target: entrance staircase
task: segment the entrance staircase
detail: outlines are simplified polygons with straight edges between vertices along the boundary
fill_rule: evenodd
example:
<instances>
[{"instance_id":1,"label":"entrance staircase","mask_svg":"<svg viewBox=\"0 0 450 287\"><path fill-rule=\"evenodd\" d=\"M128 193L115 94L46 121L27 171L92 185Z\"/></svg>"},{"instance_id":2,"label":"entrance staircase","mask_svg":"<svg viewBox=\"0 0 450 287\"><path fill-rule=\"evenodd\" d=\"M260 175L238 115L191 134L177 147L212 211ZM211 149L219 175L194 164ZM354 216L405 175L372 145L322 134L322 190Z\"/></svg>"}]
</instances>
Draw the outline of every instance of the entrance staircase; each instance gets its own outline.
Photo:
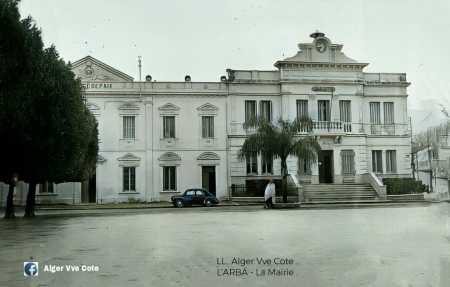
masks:
<instances>
[{"instance_id":1,"label":"entrance staircase","mask_svg":"<svg viewBox=\"0 0 450 287\"><path fill-rule=\"evenodd\" d=\"M377 200L377 195L375 191L370 184L308 184L304 186L304 197L306 203L327 203L360 202L372 202Z\"/></svg>"}]
</instances>

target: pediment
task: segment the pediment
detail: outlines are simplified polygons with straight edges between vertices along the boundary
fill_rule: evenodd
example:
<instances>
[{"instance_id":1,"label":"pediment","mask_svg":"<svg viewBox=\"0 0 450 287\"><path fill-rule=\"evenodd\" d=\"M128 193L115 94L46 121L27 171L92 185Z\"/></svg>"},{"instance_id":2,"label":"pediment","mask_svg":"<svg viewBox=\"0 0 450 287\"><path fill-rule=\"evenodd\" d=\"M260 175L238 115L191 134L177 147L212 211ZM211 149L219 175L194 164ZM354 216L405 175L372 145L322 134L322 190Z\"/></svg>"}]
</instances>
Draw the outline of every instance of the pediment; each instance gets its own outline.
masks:
<instances>
[{"instance_id":1,"label":"pediment","mask_svg":"<svg viewBox=\"0 0 450 287\"><path fill-rule=\"evenodd\" d=\"M181 157L177 154L173 152L167 152L165 153L159 157L159 160L162 161L180 161L181 159Z\"/></svg>"},{"instance_id":2,"label":"pediment","mask_svg":"<svg viewBox=\"0 0 450 287\"><path fill-rule=\"evenodd\" d=\"M106 162L106 160L103 156L99 155L97 155L97 163L101 164L105 162Z\"/></svg>"},{"instance_id":3,"label":"pediment","mask_svg":"<svg viewBox=\"0 0 450 287\"><path fill-rule=\"evenodd\" d=\"M209 103L206 103L197 108L198 111L205 112L216 112L218 109L218 107L214 105Z\"/></svg>"},{"instance_id":4,"label":"pediment","mask_svg":"<svg viewBox=\"0 0 450 287\"><path fill-rule=\"evenodd\" d=\"M140 107L136 105L133 103L128 102L123 104L119 107L119 110L126 111L136 111L140 110Z\"/></svg>"},{"instance_id":5,"label":"pediment","mask_svg":"<svg viewBox=\"0 0 450 287\"><path fill-rule=\"evenodd\" d=\"M89 101L86 105L86 106L90 111L95 112L93 111L98 112L100 109L101 108L97 105L93 103L89 103Z\"/></svg>"},{"instance_id":6,"label":"pediment","mask_svg":"<svg viewBox=\"0 0 450 287\"><path fill-rule=\"evenodd\" d=\"M87 56L73 63L72 64L72 72L74 72L76 78L80 78L82 81L87 82L132 82L133 78L130 76L90 56Z\"/></svg>"},{"instance_id":7,"label":"pediment","mask_svg":"<svg viewBox=\"0 0 450 287\"><path fill-rule=\"evenodd\" d=\"M276 62L275 65L278 68L285 67L290 68L295 67L296 64L307 64L307 67L317 66L324 67L323 64L332 64L334 68L336 65L346 67L354 67L360 69L362 69L369 64L359 62L349 57L342 52L343 45L334 43L328 38L324 36L325 34L318 32L319 36L316 36L312 42L308 43L302 43L298 44L299 51L295 55Z\"/></svg>"},{"instance_id":8,"label":"pediment","mask_svg":"<svg viewBox=\"0 0 450 287\"><path fill-rule=\"evenodd\" d=\"M167 103L163 105L158 108L160 111L179 111L180 109L179 107L171 103Z\"/></svg>"},{"instance_id":9,"label":"pediment","mask_svg":"<svg viewBox=\"0 0 450 287\"><path fill-rule=\"evenodd\" d=\"M205 152L201 154L197 157L197 160L220 160L220 158L216 153L212 152Z\"/></svg>"},{"instance_id":10,"label":"pediment","mask_svg":"<svg viewBox=\"0 0 450 287\"><path fill-rule=\"evenodd\" d=\"M123 156L116 159L119 161L125 162L129 162L131 161L133 162L140 161L140 158L131 153L128 153Z\"/></svg>"}]
</instances>

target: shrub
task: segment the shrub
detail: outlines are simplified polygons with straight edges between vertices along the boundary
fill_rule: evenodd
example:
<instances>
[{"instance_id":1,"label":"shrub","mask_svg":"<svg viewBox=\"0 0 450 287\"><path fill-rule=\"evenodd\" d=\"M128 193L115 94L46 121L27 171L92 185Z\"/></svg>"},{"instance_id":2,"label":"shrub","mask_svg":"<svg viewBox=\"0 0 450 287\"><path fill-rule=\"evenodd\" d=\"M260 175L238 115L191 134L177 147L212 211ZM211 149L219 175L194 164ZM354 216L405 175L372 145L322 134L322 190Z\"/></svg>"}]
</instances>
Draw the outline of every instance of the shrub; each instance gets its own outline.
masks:
<instances>
[{"instance_id":1,"label":"shrub","mask_svg":"<svg viewBox=\"0 0 450 287\"><path fill-rule=\"evenodd\" d=\"M388 195L403 194L411 194L418 193L429 192L428 187L421 182L416 180L412 178L384 178L383 181L384 185L386 185L386 190Z\"/></svg>"}]
</instances>

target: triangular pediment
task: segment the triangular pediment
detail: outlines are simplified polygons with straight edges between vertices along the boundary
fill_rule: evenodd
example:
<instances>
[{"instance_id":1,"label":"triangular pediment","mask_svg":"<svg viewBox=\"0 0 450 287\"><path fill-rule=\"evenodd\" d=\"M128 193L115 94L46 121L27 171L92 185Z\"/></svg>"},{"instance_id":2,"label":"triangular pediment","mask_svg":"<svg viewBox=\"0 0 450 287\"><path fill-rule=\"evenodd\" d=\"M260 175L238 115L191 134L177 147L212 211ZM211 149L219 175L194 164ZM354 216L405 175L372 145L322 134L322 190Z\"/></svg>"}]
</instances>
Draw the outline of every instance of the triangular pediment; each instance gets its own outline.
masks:
<instances>
[{"instance_id":1,"label":"triangular pediment","mask_svg":"<svg viewBox=\"0 0 450 287\"><path fill-rule=\"evenodd\" d=\"M198 111L209 112L213 112L218 110L218 107L214 105L209 103L206 103L197 108Z\"/></svg>"},{"instance_id":2,"label":"triangular pediment","mask_svg":"<svg viewBox=\"0 0 450 287\"><path fill-rule=\"evenodd\" d=\"M136 111L140 109L139 106L135 105L134 103L128 102L126 103L125 103L119 107L119 110L126 111Z\"/></svg>"},{"instance_id":3,"label":"triangular pediment","mask_svg":"<svg viewBox=\"0 0 450 287\"><path fill-rule=\"evenodd\" d=\"M158 108L160 111L177 111L181 109L177 106L171 103L167 103L163 105Z\"/></svg>"},{"instance_id":4,"label":"triangular pediment","mask_svg":"<svg viewBox=\"0 0 450 287\"><path fill-rule=\"evenodd\" d=\"M87 56L73 63L72 64L72 70L75 74L76 78L80 78L83 82L129 82L134 81L132 77L96 59L91 56Z\"/></svg>"},{"instance_id":5,"label":"triangular pediment","mask_svg":"<svg viewBox=\"0 0 450 287\"><path fill-rule=\"evenodd\" d=\"M295 55L276 62L275 65L278 69L283 67L288 68L295 67L296 64L307 64L307 67L317 66L326 67L322 64L330 64L334 66L338 65L340 66L357 67L358 69L362 69L369 64L359 62L349 57L342 52L343 45L333 43L329 38L325 37L325 33L317 32L310 35L315 39L309 43L302 43L298 44L299 51Z\"/></svg>"},{"instance_id":6,"label":"triangular pediment","mask_svg":"<svg viewBox=\"0 0 450 287\"><path fill-rule=\"evenodd\" d=\"M181 159L181 157L177 154L173 152L167 152L160 156L159 160L162 161L180 161Z\"/></svg>"}]
</instances>

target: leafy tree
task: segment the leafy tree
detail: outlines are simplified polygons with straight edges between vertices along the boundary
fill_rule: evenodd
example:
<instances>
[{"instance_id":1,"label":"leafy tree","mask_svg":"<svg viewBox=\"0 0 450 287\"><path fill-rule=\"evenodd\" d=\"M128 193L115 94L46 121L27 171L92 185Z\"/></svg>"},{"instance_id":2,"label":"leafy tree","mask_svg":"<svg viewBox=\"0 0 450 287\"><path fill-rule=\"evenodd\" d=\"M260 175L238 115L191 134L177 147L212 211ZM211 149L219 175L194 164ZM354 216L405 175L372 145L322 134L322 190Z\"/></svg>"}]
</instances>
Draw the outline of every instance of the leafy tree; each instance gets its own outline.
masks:
<instances>
[{"instance_id":1,"label":"leafy tree","mask_svg":"<svg viewBox=\"0 0 450 287\"><path fill-rule=\"evenodd\" d=\"M263 157L270 158L279 158L281 162L282 188L283 201L287 203L287 180L288 172L286 160L290 156L295 156L313 162L317 159L317 154L320 149L320 146L315 137L309 136L312 129L312 122L310 118L302 118L291 121L279 119L277 124L271 123L262 118L258 118L250 121L244 124L244 128L248 129L255 128L255 132L248 136L240 150L239 155L240 159L244 159L255 153L259 154ZM300 134L299 131L307 132L305 134Z\"/></svg>"},{"instance_id":2,"label":"leafy tree","mask_svg":"<svg viewBox=\"0 0 450 287\"><path fill-rule=\"evenodd\" d=\"M37 184L47 181L58 183L68 181L81 181L90 176L95 168L98 146L96 120L83 103L80 83L74 76L69 65L62 60L53 46L43 50L41 33L30 17L21 20L17 7L18 1L10 0L0 0L0 139L0 154L2 161L0 168L0 180L10 185L7 199L6 218L14 217L13 193L17 178L29 183L25 216L34 216L35 194Z\"/></svg>"},{"instance_id":3,"label":"leafy tree","mask_svg":"<svg viewBox=\"0 0 450 287\"><path fill-rule=\"evenodd\" d=\"M23 171L26 167L26 157L23 152L26 146L29 142L29 138L25 131L29 124L28 117L29 103L26 92L29 88L29 81L36 71L36 59L38 58L43 46L40 36L40 32L32 23L31 18L27 18L21 21L17 5L19 1L9 0L2 0L0 3L0 138L2 138L0 145L0 150L2 161L0 168L0 180L10 185L8 195L7 205L5 215L6 218L14 217L13 196L13 192L16 181L11 178L20 178Z\"/></svg>"}]
</instances>

